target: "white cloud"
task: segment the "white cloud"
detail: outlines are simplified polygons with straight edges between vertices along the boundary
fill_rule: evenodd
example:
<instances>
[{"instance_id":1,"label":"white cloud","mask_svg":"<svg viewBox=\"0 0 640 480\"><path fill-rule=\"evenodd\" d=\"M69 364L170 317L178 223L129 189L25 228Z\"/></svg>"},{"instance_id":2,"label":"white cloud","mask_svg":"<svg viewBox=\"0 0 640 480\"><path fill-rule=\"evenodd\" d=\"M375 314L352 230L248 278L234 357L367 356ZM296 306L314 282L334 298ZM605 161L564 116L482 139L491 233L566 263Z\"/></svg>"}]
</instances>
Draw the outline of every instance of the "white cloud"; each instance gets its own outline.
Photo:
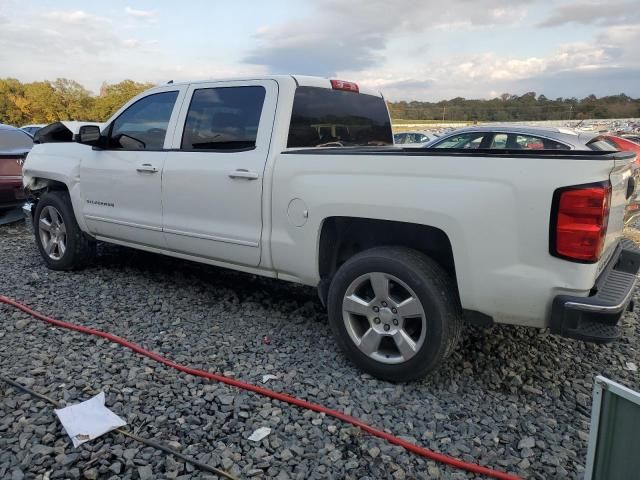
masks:
<instances>
[{"instance_id":1,"label":"white cloud","mask_svg":"<svg viewBox=\"0 0 640 480\"><path fill-rule=\"evenodd\" d=\"M317 0L315 11L307 18L291 20L281 24L261 28L255 35L258 45L244 58L247 63L264 65L276 73L304 72L310 74L330 75L347 68L359 70L379 64L384 60L383 53L389 41L395 36L411 34L422 34L431 28L445 28L455 24L457 28L480 28L501 24L512 24L521 20L526 13L525 0L515 0L507 4L501 0L453 0L444 5L438 0L397 0L391 3L387 0Z\"/></svg>"},{"instance_id":2,"label":"white cloud","mask_svg":"<svg viewBox=\"0 0 640 480\"><path fill-rule=\"evenodd\" d=\"M135 9L128 6L125 9L125 13L128 15L138 19L149 20L155 19L159 13L155 10L145 10Z\"/></svg>"},{"instance_id":3,"label":"white cloud","mask_svg":"<svg viewBox=\"0 0 640 480\"><path fill-rule=\"evenodd\" d=\"M537 28L528 17L527 3L495 0L453 0L445 4L431 0L400 0L390 4L385 0L321 0L316 3L316 10L311 17L264 27L256 35L258 46L245 58L247 62L259 64L276 73L301 72L356 80L368 86L381 89L391 99L435 99L459 96L470 98L487 97L496 91L517 92L533 88L542 93L545 89L565 95L572 90L595 88L605 94L622 86L631 94L640 95L640 83L632 84L630 76L640 69L640 29L634 19L640 18L640 10L629 1L564 3L552 9L540 25L548 27L573 23L599 25L602 31L594 30L594 40L560 44L554 51L524 56L517 53L519 45L525 38L514 38L513 44L506 43L503 48L470 54L446 52L440 54L437 47L427 49L412 47L391 53L388 46L400 38L417 38L424 44L431 40L437 45L439 33L428 33L432 30L445 33L459 32L461 45L472 42L475 34L480 41L503 25L510 28L520 25L530 35L545 35L546 30L530 33ZM591 79L606 77L606 82L600 85ZM536 42L534 36L525 41Z\"/></svg>"},{"instance_id":4,"label":"white cloud","mask_svg":"<svg viewBox=\"0 0 640 480\"><path fill-rule=\"evenodd\" d=\"M152 38L155 28L140 28L170 16L160 16L160 10L140 10L129 7L112 11L113 18L82 9L57 10L33 9L20 14L17 0L0 0L0 76L14 76L26 81L64 77L79 81L95 91L103 81L113 82L128 78L141 81L158 81L215 78L274 73L307 73L353 80L382 90L389 99L440 99L461 96L472 98L495 96L495 92L523 93L532 90L549 96L620 93L640 96L640 21L638 8L628 8L629 0L615 0L606 4L592 1L578 5L546 0L512 0L454 0L444 3L437 0L314 0L303 16L288 15L286 20L262 26L255 34L254 43L243 54L237 37L224 37L224 49L211 49L211 42L220 41L218 32L187 49L177 38L185 33L165 24L160 37ZM550 41L535 43L544 35L567 39L549 52ZM15 3L13 13L6 7L7 1ZM546 28L535 25L539 17ZM583 36L590 28L592 39ZM552 25L564 25L551 31Z\"/></svg>"},{"instance_id":5,"label":"white cloud","mask_svg":"<svg viewBox=\"0 0 640 480\"><path fill-rule=\"evenodd\" d=\"M598 89L599 95L612 93L611 86L618 81L622 92L626 90L630 94L639 94L637 85L633 93L633 77L637 78L640 67L639 62L626 62L620 54L620 46L613 39L620 41L637 38L626 30L613 29L592 43L572 43L563 45L547 56L520 57L489 52L481 55L458 55L434 58L417 69L397 70L392 74L385 73L386 68L372 70L339 72L339 76L348 80L352 79L369 87L382 90L386 97L393 100L406 99L439 99L460 96L468 98L494 98L496 92L522 93L532 90L552 96L569 96L592 93L589 89ZM606 83L600 85L593 79L606 78ZM604 42L605 37L610 43Z\"/></svg>"},{"instance_id":6,"label":"white cloud","mask_svg":"<svg viewBox=\"0 0 640 480\"><path fill-rule=\"evenodd\" d=\"M144 73L149 63L146 59L156 48L154 43L133 38L124 38L119 33L115 24L108 18L91 14L81 10L57 10L46 12L39 12L23 17L10 17L0 29L0 64L10 68L3 68L3 75L11 75L27 81L49 79L64 77L79 81L89 88L96 90L103 80L116 81L131 77L142 80L152 79L153 71Z\"/></svg>"},{"instance_id":7,"label":"white cloud","mask_svg":"<svg viewBox=\"0 0 640 480\"><path fill-rule=\"evenodd\" d=\"M640 20L640 10L636 1L631 1L602 0L598 1L577 2L569 4L563 4L553 10L551 14L543 21L539 25L545 27L555 27L574 23L586 25L616 25L636 22Z\"/></svg>"},{"instance_id":8,"label":"white cloud","mask_svg":"<svg viewBox=\"0 0 640 480\"><path fill-rule=\"evenodd\" d=\"M89 14L81 10L71 10L69 11L55 11L42 13L44 17L52 21L60 24L75 25L83 25L89 23L110 23L107 19Z\"/></svg>"}]
</instances>

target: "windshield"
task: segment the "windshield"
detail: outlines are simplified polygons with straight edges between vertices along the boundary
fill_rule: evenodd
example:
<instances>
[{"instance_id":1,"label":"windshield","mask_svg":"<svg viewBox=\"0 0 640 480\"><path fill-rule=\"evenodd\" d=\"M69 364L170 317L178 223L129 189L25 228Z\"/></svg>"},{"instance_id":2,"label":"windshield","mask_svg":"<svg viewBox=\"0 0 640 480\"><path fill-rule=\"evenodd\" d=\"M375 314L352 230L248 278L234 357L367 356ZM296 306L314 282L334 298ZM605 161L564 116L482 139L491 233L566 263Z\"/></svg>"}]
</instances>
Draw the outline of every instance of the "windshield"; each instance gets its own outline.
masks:
<instances>
[{"instance_id":1,"label":"windshield","mask_svg":"<svg viewBox=\"0 0 640 480\"><path fill-rule=\"evenodd\" d=\"M289 148L350 146L393 145L393 139L390 120L384 99L377 96L317 87L298 87L295 94L287 146Z\"/></svg>"}]
</instances>

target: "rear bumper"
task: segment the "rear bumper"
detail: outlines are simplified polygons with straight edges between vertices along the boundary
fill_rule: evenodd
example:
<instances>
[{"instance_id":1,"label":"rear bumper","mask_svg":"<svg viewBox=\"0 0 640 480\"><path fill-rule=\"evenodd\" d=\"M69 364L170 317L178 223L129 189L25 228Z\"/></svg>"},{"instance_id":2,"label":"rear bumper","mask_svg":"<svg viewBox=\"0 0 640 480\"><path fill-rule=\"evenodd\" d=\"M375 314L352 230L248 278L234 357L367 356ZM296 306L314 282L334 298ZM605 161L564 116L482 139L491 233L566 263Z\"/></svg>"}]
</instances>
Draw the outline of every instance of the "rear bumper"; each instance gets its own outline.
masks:
<instances>
[{"instance_id":1,"label":"rear bumper","mask_svg":"<svg viewBox=\"0 0 640 480\"><path fill-rule=\"evenodd\" d=\"M624 239L620 242L605 268L597 279L590 296L586 297L577 297L566 295L555 296L552 306L550 326L552 332L567 337L598 343L607 343L618 339L620 335L618 323L623 313L630 307L633 294L638 280L637 273L640 268L640 250L632 241Z\"/></svg>"}]
</instances>

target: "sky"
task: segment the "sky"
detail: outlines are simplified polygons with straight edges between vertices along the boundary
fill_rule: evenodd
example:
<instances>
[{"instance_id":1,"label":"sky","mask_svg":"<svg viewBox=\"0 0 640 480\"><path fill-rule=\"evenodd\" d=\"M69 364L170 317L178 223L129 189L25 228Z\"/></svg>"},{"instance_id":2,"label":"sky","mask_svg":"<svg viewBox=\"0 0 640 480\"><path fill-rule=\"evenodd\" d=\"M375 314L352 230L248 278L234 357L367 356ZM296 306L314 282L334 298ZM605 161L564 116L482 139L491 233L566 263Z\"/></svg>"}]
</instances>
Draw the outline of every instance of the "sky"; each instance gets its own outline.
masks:
<instances>
[{"instance_id":1,"label":"sky","mask_svg":"<svg viewBox=\"0 0 640 480\"><path fill-rule=\"evenodd\" d=\"M24 81L51 80L61 77L75 80L96 93L103 82L114 83L128 78L138 81L163 82L292 73L323 76L353 81L379 90L390 100L439 100L453 98L492 98L504 93L521 94L532 91L550 98L596 96L624 93L640 98L640 0L446 0L308 0L232 1L224 0L142 1L0 0L0 78L11 77Z\"/></svg>"}]
</instances>

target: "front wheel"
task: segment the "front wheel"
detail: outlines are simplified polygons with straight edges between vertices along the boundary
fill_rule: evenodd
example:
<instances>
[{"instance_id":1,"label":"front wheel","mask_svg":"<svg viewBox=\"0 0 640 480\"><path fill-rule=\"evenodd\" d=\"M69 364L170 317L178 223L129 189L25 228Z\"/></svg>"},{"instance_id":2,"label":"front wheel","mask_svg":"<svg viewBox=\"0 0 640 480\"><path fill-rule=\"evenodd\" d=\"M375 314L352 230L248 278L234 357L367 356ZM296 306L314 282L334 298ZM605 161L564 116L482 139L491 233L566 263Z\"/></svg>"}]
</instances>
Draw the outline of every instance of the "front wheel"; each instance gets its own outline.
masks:
<instances>
[{"instance_id":1,"label":"front wheel","mask_svg":"<svg viewBox=\"0 0 640 480\"><path fill-rule=\"evenodd\" d=\"M43 259L49 268L55 270L71 270L80 268L86 265L92 256L92 241L79 229L68 194L61 191L52 191L43 195L39 201L34 216L34 230L36 243Z\"/></svg>"},{"instance_id":2,"label":"front wheel","mask_svg":"<svg viewBox=\"0 0 640 480\"><path fill-rule=\"evenodd\" d=\"M378 247L359 253L342 265L332 280L328 300L329 318L332 329L338 343L352 361L362 369L379 378L391 381L408 381L422 377L439 366L442 361L452 352L459 338L462 322L461 310L454 283L446 272L433 260L417 251L402 247Z\"/></svg>"}]
</instances>

